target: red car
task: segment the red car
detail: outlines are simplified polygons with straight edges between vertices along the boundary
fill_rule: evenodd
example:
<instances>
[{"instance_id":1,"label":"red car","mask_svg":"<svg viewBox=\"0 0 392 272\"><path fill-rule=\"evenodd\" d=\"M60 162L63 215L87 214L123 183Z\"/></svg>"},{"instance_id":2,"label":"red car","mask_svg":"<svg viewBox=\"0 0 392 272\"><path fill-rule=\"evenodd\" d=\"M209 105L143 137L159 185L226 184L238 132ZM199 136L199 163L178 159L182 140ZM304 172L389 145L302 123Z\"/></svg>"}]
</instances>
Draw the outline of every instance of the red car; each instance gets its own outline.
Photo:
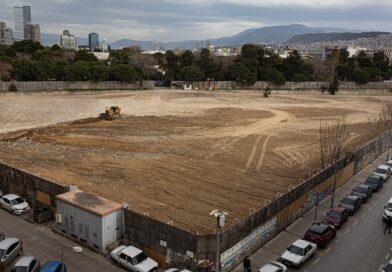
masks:
<instances>
[{"instance_id":1,"label":"red car","mask_svg":"<svg viewBox=\"0 0 392 272\"><path fill-rule=\"evenodd\" d=\"M304 239L310 242L316 243L318 247L326 247L329 242L336 237L336 228L332 225L327 223L321 222L316 222L311 225L311 226L305 234Z\"/></svg>"},{"instance_id":2,"label":"red car","mask_svg":"<svg viewBox=\"0 0 392 272\"><path fill-rule=\"evenodd\" d=\"M326 222L333 225L338 228L340 228L347 220L349 215L347 210L343 208L337 207L335 208L333 208L328 211L326 216L324 220L324 222Z\"/></svg>"}]
</instances>

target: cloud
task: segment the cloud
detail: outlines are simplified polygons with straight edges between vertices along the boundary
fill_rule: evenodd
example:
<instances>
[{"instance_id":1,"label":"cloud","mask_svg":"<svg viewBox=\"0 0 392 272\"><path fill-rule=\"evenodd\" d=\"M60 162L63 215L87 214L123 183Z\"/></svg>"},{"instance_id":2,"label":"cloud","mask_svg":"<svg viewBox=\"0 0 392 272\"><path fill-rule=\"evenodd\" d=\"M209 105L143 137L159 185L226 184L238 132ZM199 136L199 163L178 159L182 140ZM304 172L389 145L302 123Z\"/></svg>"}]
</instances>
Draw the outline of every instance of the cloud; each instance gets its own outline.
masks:
<instances>
[{"instance_id":1,"label":"cloud","mask_svg":"<svg viewBox=\"0 0 392 272\"><path fill-rule=\"evenodd\" d=\"M86 37L89 32L98 32L102 38L107 38L111 41L123 38L129 38L141 40L149 40L172 41L188 39L200 40L232 35L249 28L281 24L302 23L312 26L327 26L368 30L372 29L385 30L392 30L392 20L390 15L392 11L392 1L380 0L376 1L364 0L341 0L267 0L134 0L25 0L24 2L32 6L32 18L35 23L40 23L42 32L47 33L59 34L63 29L69 29L78 36ZM0 0L0 21L5 21L13 28L13 6L16 0Z\"/></svg>"}]
</instances>

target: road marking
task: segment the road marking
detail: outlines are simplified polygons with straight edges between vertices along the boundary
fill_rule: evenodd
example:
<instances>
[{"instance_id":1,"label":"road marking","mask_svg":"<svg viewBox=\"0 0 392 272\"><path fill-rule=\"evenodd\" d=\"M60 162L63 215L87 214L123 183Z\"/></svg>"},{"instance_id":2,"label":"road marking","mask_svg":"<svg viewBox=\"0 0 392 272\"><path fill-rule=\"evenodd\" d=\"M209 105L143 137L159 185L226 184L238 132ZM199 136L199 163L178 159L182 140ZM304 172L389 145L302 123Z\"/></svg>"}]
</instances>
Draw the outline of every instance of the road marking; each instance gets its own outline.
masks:
<instances>
[{"instance_id":1,"label":"road marking","mask_svg":"<svg viewBox=\"0 0 392 272\"><path fill-rule=\"evenodd\" d=\"M385 258L385 262L386 261L389 259L390 255L390 253L388 253Z\"/></svg>"},{"instance_id":2,"label":"road marking","mask_svg":"<svg viewBox=\"0 0 392 272\"><path fill-rule=\"evenodd\" d=\"M358 223L358 221L355 221L353 225L355 227Z\"/></svg>"},{"instance_id":3,"label":"road marking","mask_svg":"<svg viewBox=\"0 0 392 272\"><path fill-rule=\"evenodd\" d=\"M347 234L352 230L350 228L346 230L345 233L346 234Z\"/></svg>"},{"instance_id":4,"label":"road marking","mask_svg":"<svg viewBox=\"0 0 392 272\"><path fill-rule=\"evenodd\" d=\"M372 208L373 207L369 207L367 211L367 212L371 212Z\"/></svg>"},{"instance_id":5,"label":"road marking","mask_svg":"<svg viewBox=\"0 0 392 272\"><path fill-rule=\"evenodd\" d=\"M379 202L380 201L376 201L373 206L377 206Z\"/></svg>"},{"instance_id":6,"label":"road marking","mask_svg":"<svg viewBox=\"0 0 392 272\"><path fill-rule=\"evenodd\" d=\"M331 247L329 247L326 249L326 253L329 253L331 251Z\"/></svg>"},{"instance_id":7,"label":"road marking","mask_svg":"<svg viewBox=\"0 0 392 272\"><path fill-rule=\"evenodd\" d=\"M366 214L362 214L361 218L365 218Z\"/></svg>"},{"instance_id":8,"label":"road marking","mask_svg":"<svg viewBox=\"0 0 392 272\"><path fill-rule=\"evenodd\" d=\"M338 244L339 243L341 239L339 237L335 242L335 244Z\"/></svg>"},{"instance_id":9,"label":"road marking","mask_svg":"<svg viewBox=\"0 0 392 272\"><path fill-rule=\"evenodd\" d=\"M319 258L313 262L313 264L317 264L320 260L320 258Z\"/></svg>"}]
</instances>

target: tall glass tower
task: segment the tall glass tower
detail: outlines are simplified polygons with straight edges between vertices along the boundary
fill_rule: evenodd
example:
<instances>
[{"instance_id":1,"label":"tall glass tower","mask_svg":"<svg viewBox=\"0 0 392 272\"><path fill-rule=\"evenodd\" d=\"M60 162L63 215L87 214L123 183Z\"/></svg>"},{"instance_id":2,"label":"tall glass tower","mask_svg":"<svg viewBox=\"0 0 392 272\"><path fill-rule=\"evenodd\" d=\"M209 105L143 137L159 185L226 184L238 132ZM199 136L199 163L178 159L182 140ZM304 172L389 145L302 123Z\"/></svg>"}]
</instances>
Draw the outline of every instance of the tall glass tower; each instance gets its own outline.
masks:
<instances>
[{"instance_id":1,"label":"tall glass tower","mask_svg":"<svg viewBox=\"0 0 392 272\"><path fill-rule=\"evenodd\" d=\"M15 6L14 9L15 30L14 36L16 41L20 41L25 39L25 26L31 23L31 7L29 6Z\"/></svg>"},{"instance_id":2,"label":"tall glass tower","mask_svg":"<svg viewBox=\"0 0 392 272\"><path fill-rule=\"evenodd\" d=\"M94 49L98 49L99 47L99 35L96 33L90 33L88 37L89 39L89 47L92 52Z\"/></svg>"}]
</instances>

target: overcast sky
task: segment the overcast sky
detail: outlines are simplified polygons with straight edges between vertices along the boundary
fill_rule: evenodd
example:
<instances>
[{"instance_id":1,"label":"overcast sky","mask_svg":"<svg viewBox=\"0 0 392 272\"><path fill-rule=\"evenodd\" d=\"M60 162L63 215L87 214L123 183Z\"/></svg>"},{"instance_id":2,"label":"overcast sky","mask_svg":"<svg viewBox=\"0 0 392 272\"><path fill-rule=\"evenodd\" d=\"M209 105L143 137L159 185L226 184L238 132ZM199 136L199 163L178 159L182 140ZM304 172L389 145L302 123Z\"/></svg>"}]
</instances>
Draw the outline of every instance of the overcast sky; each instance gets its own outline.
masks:
<instances>
[{"instance_id":1,"label":"overcast sky","mask_svg":"<svg viewBox=\"0 0 392 272\"><path fill-rule=\"evenodd\" d=\"M351 29L392 31L392 0L21 0L17 3L32 5L32 22L41 24L41 32L46 33L58 34L64 29L68 29L81 38L92 32L99 33L101 39L106 38L111 42L123 38L129 38L141 40L177 41L190 39L201 40L232 35L249 28L283 24L301 23L309 26L338 27ZM17 2L13 0L0 0L0 21L5 21L14 29L13 16L13 7Z\"/></svg>"}]
</instances>

